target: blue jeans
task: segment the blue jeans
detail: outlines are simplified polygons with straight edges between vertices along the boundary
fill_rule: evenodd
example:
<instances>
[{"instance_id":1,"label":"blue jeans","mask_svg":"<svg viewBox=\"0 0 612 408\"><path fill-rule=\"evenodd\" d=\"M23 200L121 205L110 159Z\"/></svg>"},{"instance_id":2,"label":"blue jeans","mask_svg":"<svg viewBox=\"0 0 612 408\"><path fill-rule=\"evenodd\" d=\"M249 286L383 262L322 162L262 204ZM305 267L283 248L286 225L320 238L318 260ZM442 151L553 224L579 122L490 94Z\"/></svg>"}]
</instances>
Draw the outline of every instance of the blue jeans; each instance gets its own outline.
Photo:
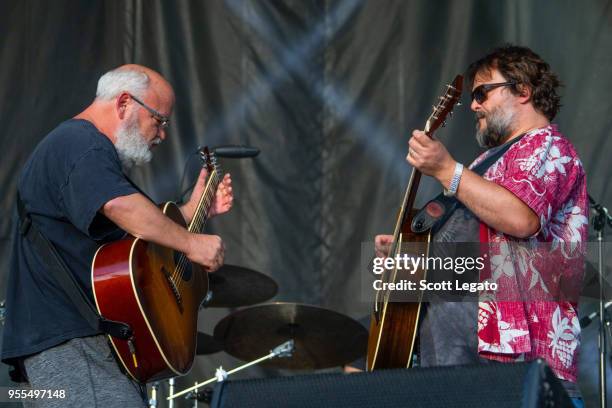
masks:
<instances>
[{"instance_id":1,"label":"blue jeans","mask_svg":"<svg viewBox=\"0 0 612 408\"><path fill-rule=\"evenodd\" d=\"M585 407L584 402L582 398L571 398L571 400L575 408L583 408Z\"/></svg>"}]
</instances>

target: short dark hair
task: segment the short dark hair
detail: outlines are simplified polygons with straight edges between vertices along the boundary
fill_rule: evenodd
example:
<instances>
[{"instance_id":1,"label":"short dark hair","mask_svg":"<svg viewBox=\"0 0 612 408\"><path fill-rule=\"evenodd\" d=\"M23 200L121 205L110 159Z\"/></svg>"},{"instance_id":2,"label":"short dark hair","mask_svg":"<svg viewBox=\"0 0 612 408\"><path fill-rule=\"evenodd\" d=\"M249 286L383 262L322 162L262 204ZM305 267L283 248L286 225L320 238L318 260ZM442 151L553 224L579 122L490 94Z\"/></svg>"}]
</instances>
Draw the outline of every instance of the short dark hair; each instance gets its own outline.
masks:
<instances>
[{"instance_id":1,"label":"short dark hair","mask_svg":"<svg viewBox=\"0 0 612 408\"><path fill-rule=\"evenodd\" d=\"M502 74L507 81L512 81L516 84L509 89L515 94L519 94L521 86L528 86L531 90L531 99L533 106L550 120L554 118L561 107L560 98L556 90L562 85L557 75L550 70L550 66L537 54L527 47L517 46L507 44L494 50L484 57L476 61L469 66L466 73L467 84L471 87L477 74L483 72L489 72L495 68Z\"/></svg>"}]
</instances>

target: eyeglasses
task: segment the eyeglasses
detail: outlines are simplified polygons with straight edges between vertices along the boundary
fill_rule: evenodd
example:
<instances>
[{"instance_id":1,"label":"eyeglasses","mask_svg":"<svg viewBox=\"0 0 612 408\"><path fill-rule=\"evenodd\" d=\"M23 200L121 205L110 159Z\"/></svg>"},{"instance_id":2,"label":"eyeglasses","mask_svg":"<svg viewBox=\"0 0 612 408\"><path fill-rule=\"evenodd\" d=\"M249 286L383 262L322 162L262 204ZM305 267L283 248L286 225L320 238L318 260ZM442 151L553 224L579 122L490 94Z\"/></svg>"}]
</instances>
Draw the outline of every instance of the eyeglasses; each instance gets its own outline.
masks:
<instances>
[{"instance_id":1,"label":"eyeglasses","mask_svg":"<svg viewBox=\"0 0 612 408\"><path fill-rule=\"evenodd\" d=\"M478 103L481 104L485 102L487 98L487 93L496 88L504 86L514 86L516 82L510 81L508 82L496 83L488 84L484 84L477 87L472 91L471 96L472 100L474 100Z\"/></svg>"},{"instance_id":2,"label":"eyeglasses","mask_svg":"<svg viewBox=\"0 0 612 408\"><path fill-rule=\"evenodd\" d=\"M130 94L130 97L148 111L158 123L158 127L161 129L166 129L169 125L170 119L167 117L159 113L159 112L148 106L143 102L134 96Z\"/></svg>"}]
</instances>

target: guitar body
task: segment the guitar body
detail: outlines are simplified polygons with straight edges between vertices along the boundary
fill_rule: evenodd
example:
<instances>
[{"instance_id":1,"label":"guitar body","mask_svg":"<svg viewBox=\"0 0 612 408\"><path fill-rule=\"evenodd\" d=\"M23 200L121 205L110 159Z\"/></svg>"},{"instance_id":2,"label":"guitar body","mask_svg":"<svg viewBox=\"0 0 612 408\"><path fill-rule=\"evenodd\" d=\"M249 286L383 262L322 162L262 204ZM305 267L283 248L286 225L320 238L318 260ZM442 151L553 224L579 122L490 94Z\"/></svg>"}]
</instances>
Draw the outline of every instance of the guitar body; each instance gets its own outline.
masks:
<instances>
[{"instance_id":1,"label":"guitar body","mask_svg":"<svg viewBox=\"0 0 612 408\"><path fill-rule=\"evenodd\" d=\"M394 302L392 298L388 301L380 304L378 314L375 310L372 314L368 340L367 361L368 370L395 368L407 368L412 366L412 356L415 350L416 341L422 308L422 302L408 302L404 301ZM429 232L418 234L408 231L401 233L399 248L403 249L397 253L403 252L427 256L429 248L430 236ZM417 288L419 281L426 278L426 270L420 268L413 274L402 274L400 270L395 277L388 280L397 282L404 278L417 283Z\"/></svg>"},{"instance_id":2,"label":"guitar body","mask_svg":"<svg viewBox=\"0 0 612 408\"><path fill-rule=\"evenodd\" d=\"M173 250L135 238L129 237L103 246L96 252L92 265L92 287L97 308L100 314L108 319L128 323L133 332L133 353L127 341L108 336L119 359L130 376L141 383L186 374L191 368L196 352L197 318L199 308L208 291L208 278L206 273L199 265L193 264L185 257ZM182 214L174 203L167 203L161 208L164 214L180 225L186 227Z\"/></svg>"}]
</instances>

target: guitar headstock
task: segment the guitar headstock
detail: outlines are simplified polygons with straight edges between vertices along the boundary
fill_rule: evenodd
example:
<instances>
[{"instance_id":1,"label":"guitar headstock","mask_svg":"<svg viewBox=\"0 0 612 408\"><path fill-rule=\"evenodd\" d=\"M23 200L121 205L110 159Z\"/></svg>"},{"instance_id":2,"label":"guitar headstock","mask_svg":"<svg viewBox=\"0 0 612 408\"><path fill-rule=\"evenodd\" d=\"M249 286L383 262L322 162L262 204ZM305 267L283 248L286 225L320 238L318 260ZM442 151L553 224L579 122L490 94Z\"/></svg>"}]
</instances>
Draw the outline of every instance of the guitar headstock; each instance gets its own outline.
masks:
<instances>
[{"instance_id":1,"label":"guitar headstock","mask_svg":"<svg viewBox=\"0 0 612 408\"><path fill-rule=\"evenodd\" d=\"M217 176L222 174L221 168L214 153L209 151L208 147L204 147L199 150L200 158L202 160L203 166L207 169L209 176L216 170Z\"/></svg>"},{"instance_id":2,"label":"guitar headstock","mask_svg":"<svg viewBox=\"0 0 612 408\"><path fill-rule=\"evenodd\" d=\"M444 95L439 97L437 105L433 106L433 111L426 123L425 128L425 132L430 135L441 126L443 126L448 115L451 114L461 95L463 86L463 75L457 75L451 84L446 86L446 91Z\"/></svg>"}]
</instances>

